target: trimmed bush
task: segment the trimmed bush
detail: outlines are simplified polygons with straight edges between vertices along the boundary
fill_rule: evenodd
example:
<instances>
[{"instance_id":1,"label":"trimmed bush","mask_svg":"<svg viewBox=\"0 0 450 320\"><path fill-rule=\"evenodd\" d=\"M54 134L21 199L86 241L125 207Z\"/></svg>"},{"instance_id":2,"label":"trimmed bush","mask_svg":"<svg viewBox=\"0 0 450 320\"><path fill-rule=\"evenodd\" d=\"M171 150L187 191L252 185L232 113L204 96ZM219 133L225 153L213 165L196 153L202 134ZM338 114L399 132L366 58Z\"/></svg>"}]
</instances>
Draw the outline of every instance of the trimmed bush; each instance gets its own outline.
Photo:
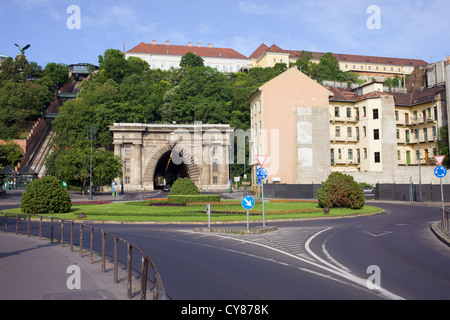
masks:
<instances>
[{"instance_id":1,"label":"trimmed bush","mask_svg":"<svg viewBox=\"0 0 450 320\"><path fill-rule=\"evenodd\" d=\"M198 188L192 180L188 178L178 178L173 184L170 191L169 195L198 195L201 193L200 192Z\"/></svg>"},{"instance_id":2,"label":"trimmed bush","mask_svg":"<svg viewBox=\"0 0 450 320\"><path fill-rule=\"evenodd\" d=\"M339 172L335 172L330 174L327 180L322 185L321 189L318 190L318 205L323 208L327 207L329 208L338 207L355 209L359 209L363 207L365 203L364 193L358 183L354 181L353 177Z\"/></svg>"},{"instance_id":3,"label":"trimmed bush","mask_svg":"<svg viewBox=\"0 0 450 320\"><path fill-rule=\"evenodd\" d=\"M169 203L180 204L184 204L194 202L215 202L220 201L220 195L202 195L198 194L200 195L169 195L168 197L168 201Z\"/></svg>"},{"instance_id":4,"label":"trimmed bush","mask_svg":"<svg viewBox=\"0 0 450 320\"><path fill-rule=\"evenodd\" d=\"M55 177L51 176L45 176L40 179L34 181L28 185L21 199L21 208L22 212L30 214L61 213L69 212L72 206L70 197L68 192L62 185L62 181Z\"/></svg>"}]
</instances>

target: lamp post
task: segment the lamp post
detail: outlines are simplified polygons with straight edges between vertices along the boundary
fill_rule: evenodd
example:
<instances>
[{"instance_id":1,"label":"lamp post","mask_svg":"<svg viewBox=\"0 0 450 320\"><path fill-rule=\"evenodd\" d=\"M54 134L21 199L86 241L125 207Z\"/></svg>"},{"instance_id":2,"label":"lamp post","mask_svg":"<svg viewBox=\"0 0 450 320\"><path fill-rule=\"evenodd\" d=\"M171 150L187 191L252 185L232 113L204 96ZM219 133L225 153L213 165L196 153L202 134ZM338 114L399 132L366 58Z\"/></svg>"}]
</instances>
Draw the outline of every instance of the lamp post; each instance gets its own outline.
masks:
<instances>
[{"instance_id":1,"label":"lamp post","mask_svg":"<svg viewBox=\"0 0 450 320\"><path fill-rule=\"evenodd\" d=\"M420 126L418 118L416 121L417 127L416 131L417 135L418 147L418 158L419 176L419 202L422 202L422 194L421 175L421 161L420 156L421 158L420 141ZM411 124L412 128L414 125L412 122ZM413 133L414 129L411 129L412 133Z\"/></svg>"},{"instance_id":2,"label":"lamp post","mask_svg":"<svg viewBox=\"0 0 450 320\"><path fill-rule=\"evenodd\" d=\"M93 199L92 194L92 186L93 188L92 181L92 159L93 155L92 142L94 137L94 133L96 129L95 127L89 127L88 125L87 130L87 135L86 140L90 139L90 182L89 195L89 199L91 200Z\"/></svg>"}]
</instances>

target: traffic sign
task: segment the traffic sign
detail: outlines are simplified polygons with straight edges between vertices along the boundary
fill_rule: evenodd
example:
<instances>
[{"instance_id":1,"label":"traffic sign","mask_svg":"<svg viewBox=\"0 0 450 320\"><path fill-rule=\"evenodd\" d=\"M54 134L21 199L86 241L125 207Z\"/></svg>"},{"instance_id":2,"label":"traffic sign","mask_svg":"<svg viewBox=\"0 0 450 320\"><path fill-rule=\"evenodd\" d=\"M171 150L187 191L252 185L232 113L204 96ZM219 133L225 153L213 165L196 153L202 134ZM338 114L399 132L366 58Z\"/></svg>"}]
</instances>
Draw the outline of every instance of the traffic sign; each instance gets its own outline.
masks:
<instances>
[{"instance_id":1,"label":"traffic sign","mask_svg":"<svg viewBox=\"0 0 450 320\"><path fill-rule=\"evenodd\" d=\"M267 155L256 155L256 158L260 166L263 167L263 165L267 157Z\"/></svg>"},{"instance_id":2,"label":"traffic sign","mask_svg":"<svg viewBox=\"0 0 450 320\"><path fill-rule=\"evenodd\" d=\"M255 200L251 196L247 196L243 198L241 202L243 208L247 210L248 210L253 208L255 204Z\"/></svg>"},{"instance_id":3,"label":"traffic sign","mask_svg":"<svg viewBox=\"0 0 450 320\"><path fill-rule=\"evenodd\" d=\"M435 159L439 167L440 166L441 166L443 162L444 158L445 160L445 155L441 155L437 156L434 156Z\"/></svg>"},{"instance_id":4,"label":"traffic sign","mask_svg":"<svg viewBox=\"0 0 450 320\"><path fill-rule=\"evenodd\" d=\"M439 166L434 169L434 175L435 173L436 177L441 178L445 177L447 173L447 169L446 168L442 166Z\"/></svg>"},{"instance_id":5,"label":"traffic sign","mask_svg":"<svg viewBox=\"0 0 450 320\"><path fill-rule=\"evenodd\" d=\"M261 167L257 169L256 173L257 177L261 180L266 179L266 178L268 174L268 170L263 167Z\"/></svg>"}]
</instances>

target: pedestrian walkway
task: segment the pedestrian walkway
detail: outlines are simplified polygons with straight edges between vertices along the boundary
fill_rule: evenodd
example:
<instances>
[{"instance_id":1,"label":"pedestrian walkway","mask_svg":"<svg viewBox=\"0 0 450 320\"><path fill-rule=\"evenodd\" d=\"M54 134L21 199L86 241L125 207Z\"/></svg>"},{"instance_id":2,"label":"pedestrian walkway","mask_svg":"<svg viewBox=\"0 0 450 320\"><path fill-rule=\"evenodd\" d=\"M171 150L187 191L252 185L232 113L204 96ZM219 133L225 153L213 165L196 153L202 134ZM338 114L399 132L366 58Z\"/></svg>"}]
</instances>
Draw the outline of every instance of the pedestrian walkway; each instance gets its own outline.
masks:
<instances>
[{"instance_id":1,"label":"pedestrian walkway","mask_svg":"<svg viewBox=\"0 0 450 320\"><path fill-rule=\"evenodd\" d=\"M113 280L112 271L103 273L99 262L91 264L88 256L80 257L79 252L71 252L68 247L62 247L58 244L32 237L1 232L0 237L0 300L109 300L126 299L126 287L122 284L115 284ZM71 266L79 267L79 272L71 270ZM81 286L73 288L77 283Z\"/></svg>"}]
</instances>

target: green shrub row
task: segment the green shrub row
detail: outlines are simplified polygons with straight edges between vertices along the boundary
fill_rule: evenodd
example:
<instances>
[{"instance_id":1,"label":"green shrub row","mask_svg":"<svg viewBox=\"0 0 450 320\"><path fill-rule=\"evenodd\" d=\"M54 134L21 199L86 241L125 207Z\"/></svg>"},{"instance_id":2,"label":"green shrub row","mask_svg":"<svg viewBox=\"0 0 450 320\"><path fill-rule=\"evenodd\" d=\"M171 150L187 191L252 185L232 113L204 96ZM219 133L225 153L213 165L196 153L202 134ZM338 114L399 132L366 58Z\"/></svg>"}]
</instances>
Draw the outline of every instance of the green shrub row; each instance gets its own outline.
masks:
<instances>
[{"instance_id":1,"label":"green shrub row","mask_svg":"<svg viewBox=\"0 0 450 320\"><path fill-rule=\"evenodd\" d=\"M184 204L194 202L213 202L220 201L220 195L169 195L168 198L168 203Z\"/></svg>"}]
</instances>

